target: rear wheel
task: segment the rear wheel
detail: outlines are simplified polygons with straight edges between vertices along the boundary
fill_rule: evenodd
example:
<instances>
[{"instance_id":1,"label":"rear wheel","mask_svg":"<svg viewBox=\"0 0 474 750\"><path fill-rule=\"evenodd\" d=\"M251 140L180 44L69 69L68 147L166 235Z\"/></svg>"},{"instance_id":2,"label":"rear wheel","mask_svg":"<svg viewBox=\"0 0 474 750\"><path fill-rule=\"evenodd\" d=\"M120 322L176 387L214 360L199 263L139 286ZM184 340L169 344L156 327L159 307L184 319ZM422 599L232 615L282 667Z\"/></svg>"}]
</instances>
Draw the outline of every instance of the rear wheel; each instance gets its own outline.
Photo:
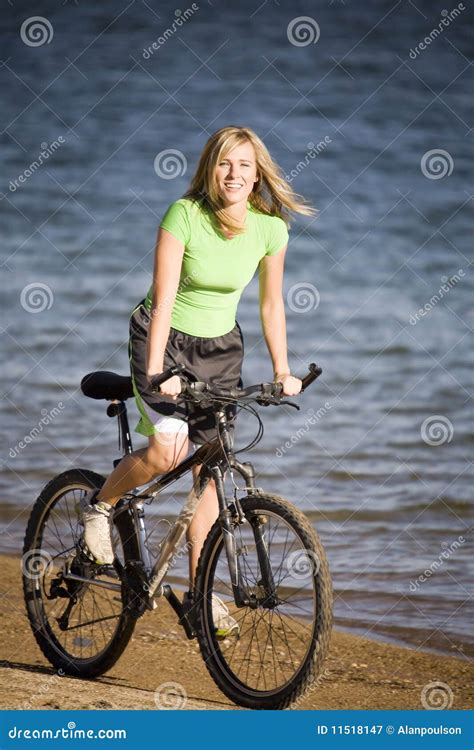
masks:
<instances>
[{"instance_id":1,"label":"rear wheel","mask_svg":"<svg viewBox=\"0 0 474 750\"><path fill-rule=\"evenodd\" d=\"M203 658L210 673L219 688L238 705L258 709L283 709L301 697L319 675L327 653L332 625L332 585L325 553L318 536L304 515L287 501L277 496L257 493L240 501L247 521L234 529L241 578L252 602L251 606L236 608L234 600L220 522L216 522L209 533L202 551L196 578L197 632ZM215 607L212 602L216 595L222 600L238 625L225 640L220 640L214 617ZM270 597L264 588L257 539L264 539L274 583L274 596Z\"/></svg>"},{"instance_id":2,"label":"rear wheel","mask_svg":"<svg viewBox=\"0 0 474 750\"><path fill-rule=\"evenodd\" d=\"M24 593L28 617L35 637L43 653L53 666L69 674L85 677L95 677L109 670L122 654L132 635L136 621L122 597L123 588L113 566L97 566L89 562L77 549L83 526L79 523L79 500L85 492L104 483L104 477L87 470L71 470L59 475L46 485L35 503L28 524L24 542L22 568ZM114 548L117 556L124 561L137 558L136 539L132 519L126 511L117 516L113 530ZM114 584L116 589L112 590L89 583L62 579L62 573L67 565L74 575Z\"/></svg>"}]
</instances>

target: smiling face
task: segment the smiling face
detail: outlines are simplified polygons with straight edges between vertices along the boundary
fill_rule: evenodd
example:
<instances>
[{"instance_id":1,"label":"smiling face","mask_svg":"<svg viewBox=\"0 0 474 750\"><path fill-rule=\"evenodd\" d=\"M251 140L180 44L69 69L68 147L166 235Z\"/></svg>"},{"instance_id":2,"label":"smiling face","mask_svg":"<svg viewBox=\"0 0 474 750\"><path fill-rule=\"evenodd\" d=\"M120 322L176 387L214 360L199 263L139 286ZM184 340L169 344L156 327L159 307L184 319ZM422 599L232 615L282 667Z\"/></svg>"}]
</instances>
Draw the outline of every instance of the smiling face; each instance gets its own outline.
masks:
<instances>
[{"instance_id":1,"label":"smiling face","mask_svg":"<svg viewBox=\"0 0 474 750\"><path fill-rule=\"evenodd\" d=\"M246 205L248 197L257 181L257 170L255 152L251 143L247 141L234 147L216 166L216 181L218 192L227 208L240 203Z\"/></svg>"}]
</instances>

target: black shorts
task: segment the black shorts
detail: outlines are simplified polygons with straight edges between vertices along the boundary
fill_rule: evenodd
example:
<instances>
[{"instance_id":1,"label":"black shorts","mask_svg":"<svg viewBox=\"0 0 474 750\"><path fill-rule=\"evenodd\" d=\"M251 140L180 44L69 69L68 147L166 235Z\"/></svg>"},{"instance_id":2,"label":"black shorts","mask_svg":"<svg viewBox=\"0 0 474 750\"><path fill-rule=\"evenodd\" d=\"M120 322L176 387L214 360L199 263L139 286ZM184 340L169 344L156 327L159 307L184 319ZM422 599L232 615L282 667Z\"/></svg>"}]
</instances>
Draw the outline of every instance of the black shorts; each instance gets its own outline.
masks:
<instances>
[{"instance_id":1,"label":"black shorts","mask_svg":"<svg viewBox=\"0 0 474 750\"><path fill-rule=\"evenodd\" d=\"M179 398L176 402L169 397L151 391L149 382L146 375L146 344L150 321L150 314L142 302L134 309L130 318L129 356L131 373L137 405L142 418L135 430L145 435L154 435L153 414L173 417L187 422L189 438L193 443L202 444L216 437L217 433L214 415L211 408L204 409ZM171 327L164 355L163 370L180 363L185 366L184 375L195 381L200 380L221 388L242 387L241 373L244 351L243 335L237 320L234 328L222 336L210 338L192 336ZM234 405L228 405L227 410L229 418L235 417L236 410ZM232 434L233 427L232 422L229 426Z\"/></svg>"}]
</instances>

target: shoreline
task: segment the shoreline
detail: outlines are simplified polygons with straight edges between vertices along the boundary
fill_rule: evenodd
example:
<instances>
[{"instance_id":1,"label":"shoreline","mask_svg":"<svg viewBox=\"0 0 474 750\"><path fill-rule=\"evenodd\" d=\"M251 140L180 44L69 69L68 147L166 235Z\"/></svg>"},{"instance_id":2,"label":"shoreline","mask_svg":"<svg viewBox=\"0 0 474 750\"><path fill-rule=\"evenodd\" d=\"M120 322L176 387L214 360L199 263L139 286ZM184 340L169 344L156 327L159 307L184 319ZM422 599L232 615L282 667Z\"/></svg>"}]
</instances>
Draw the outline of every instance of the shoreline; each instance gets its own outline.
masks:
<instances>
[{"instance_id":1,"label":"shoreline","mask_svg":"<svg viewBox=\"0 0 474 750\"><path fill-rule=\"evenodd\" d=\"M402 649L415 650L419 653L423 653L442 657L455 658L468 663L473 661L473 656L469 653L463 653L457 648L453 648L452 652L448 652L440 647L428 646L423 645L423 647L417 648L415 644L407 640L378 631L371 630L370 635L365 635L358 626L347 626L337 623L335 630L356 637L363 637L373 642L398 647ZM470 649L474 651L474 647L470 646Z\"/></svg>"},{"instance_id":2,"label":"shoreline","mask_svg":"<svg viewBox=\"0 0 474 750\"><path fill-rule=\"evenodd\" d=\"M156 610L145 614L138 622L133 636L125 652L112 670L94 681L58 675L41 653L34 639L25 613L21 584L20 557L0 555L3 573L0 586L0 624L2 639L0 646L0 709L157 709L156 692L167 683L173 683L182 698L178 707L188 710L238 710L218 689L210 677L201 658L197 642L187 640L167 602L161 599ZM335 628L332 633L329 653L320 676L308 693L294 708L319 710L358 709L423 709L422 694L428 700L432 683L443 683L443 697L452 709L474 709L474 665L465 658L435 654L352 634Z\"/></svg>"},{"instance_id":3,"label":"shoreline","mask_svg":"<svg viewBox=\"0 0 474 750\"><path fill-rule=\"evenodd\" d=\"M451 648L435 645L428 645L428 640L432 643L432 636L425 637L426 632L419 631L414 628L410 630L403 626L393 625L384 628L379 625L376 630L370 623L366 624L355 620L349 624L342 618L334 616L334 630L354 636L364 637L374 642L396 646L402 648L415 649L427 653L440 656L455 657L467 661L474 659L474 643L464 641L460 635L454 634L444 637L444 641L451 644ZM181 594L187 590L187 584L184 578L171 574L167 579L177 593ZM0 560L4 558L20 558L9 550L0 550ZM334 593L336 597L338 593L336 589ZM456 643L450 640L457 639Z\"/></svg>"},{"instance_id":4,"label":"shoreline","mask_svg":"<svg viewBox=\"0 0 474 750\"><path fill-rule=\"evenodd\" d=\"M403 627L394 625L386 628L372 629L369 623L365 629L364 624L356 621L352 624L348 624L340 618L334 616L334 629L339 632L358 637L362 637L375 642L410 649L415 649L422 652L440 656L454 657L466 661L474 660L474 644L460 641L459 645L452 643L450 650L441 646L431 645L425 645L428 640L432 640L431 636L425 637L426 634L415 629L409 630ZM184 579L170 575L167 580L173 587L176 592L183 593L187 588ZM400 631L400 636L396 636L396 631ZM417 646L417 640L421 641L421 645ZM387 630L393 631L391 634ZM451 640L447 637L446 641Z\"/></svg>"}]
</instances>

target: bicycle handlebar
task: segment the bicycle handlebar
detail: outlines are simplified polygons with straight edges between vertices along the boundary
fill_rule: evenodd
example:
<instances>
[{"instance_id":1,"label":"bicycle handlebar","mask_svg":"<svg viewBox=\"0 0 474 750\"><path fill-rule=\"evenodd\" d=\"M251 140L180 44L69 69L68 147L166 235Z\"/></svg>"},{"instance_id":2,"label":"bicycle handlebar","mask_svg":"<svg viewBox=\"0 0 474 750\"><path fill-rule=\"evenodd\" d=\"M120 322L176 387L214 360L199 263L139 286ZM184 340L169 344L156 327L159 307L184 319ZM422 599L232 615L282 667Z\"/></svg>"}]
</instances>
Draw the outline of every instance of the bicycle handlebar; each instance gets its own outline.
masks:
<instances>
[{"instance_id":1,"label":"bicycle handlebar","mask_svg":"<svg viewBox=\"0 0 474 750\"><path fill-rule=\"evenodd\" d=\"M213 388L208 384L201 381L189 382L187 378L181 377L182 389L182 394L197 397L199 393L210 397L214 396L238 399L255 394L259 394L261 398L265 399L278 398L282 395L283 386L280 382L262 383L249 386L245 388L239 388L223 389ZM153 392L160 392L160 385L174 375L180 375L185 369L184 365L178 364L151 378L151 388ZM302 378L302 387L300 393L304 391L310 384L320 376L323 369L314 363L309 364L309 373Z\"/></svg>"}]
</instances>

